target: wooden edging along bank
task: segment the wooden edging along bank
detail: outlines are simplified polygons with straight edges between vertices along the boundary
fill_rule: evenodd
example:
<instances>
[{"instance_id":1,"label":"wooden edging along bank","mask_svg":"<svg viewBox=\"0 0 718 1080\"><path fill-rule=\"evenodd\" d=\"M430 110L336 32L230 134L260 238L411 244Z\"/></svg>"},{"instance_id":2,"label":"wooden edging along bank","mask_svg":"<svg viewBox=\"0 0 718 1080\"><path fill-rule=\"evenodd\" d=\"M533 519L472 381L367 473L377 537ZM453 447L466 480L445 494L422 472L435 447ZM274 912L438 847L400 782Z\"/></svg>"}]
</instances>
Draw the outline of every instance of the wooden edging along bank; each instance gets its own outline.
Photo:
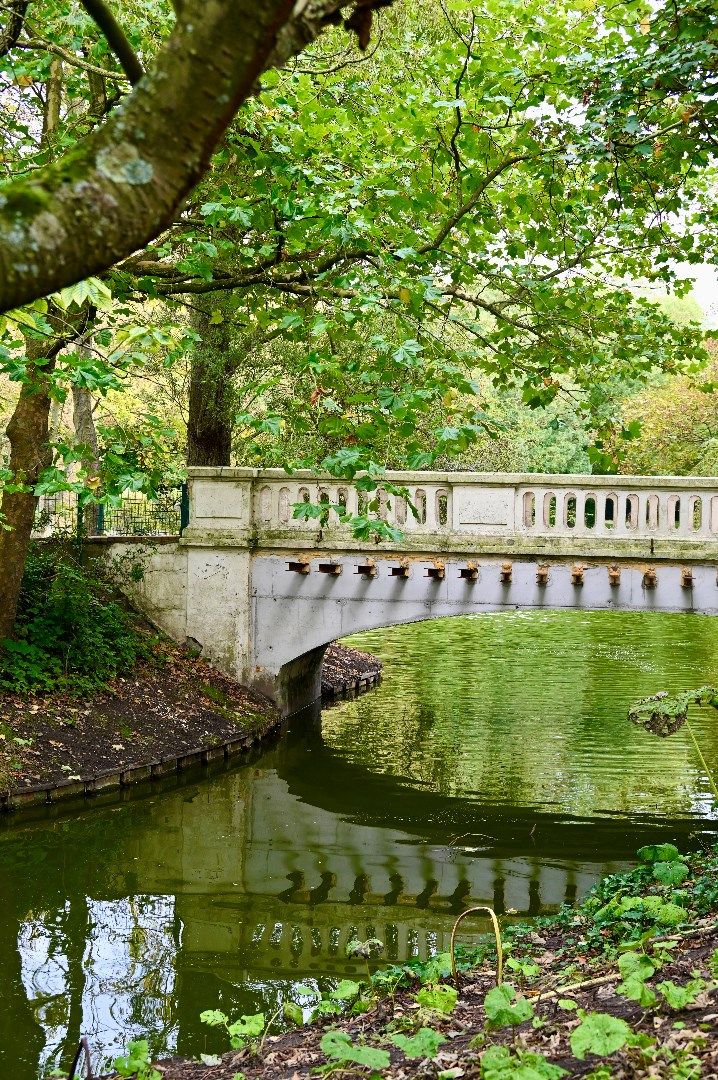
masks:
<instances>
[{"instance_id":1,"label":"wooden edging along bank","mask_svg":"<svg viewBox=\"0 0 718 1080\"><path fill-rule=\"evenodd\" d=\"M277 732L287 719L275 715L254 731L245 733L212 747L205 747L123 769L111 769L98 773L87 779L37 785L13 792L0 792L0 814L7 814L35 807L52 805L74 799L89 800L101 794L127 789L145 781L159 781L198 767L207 766L248 752ZM381 680L381 670L334 687L324 686L321 702L330 705L344 699L355 697L377 686Z\"/></svg>"}]
</instances>

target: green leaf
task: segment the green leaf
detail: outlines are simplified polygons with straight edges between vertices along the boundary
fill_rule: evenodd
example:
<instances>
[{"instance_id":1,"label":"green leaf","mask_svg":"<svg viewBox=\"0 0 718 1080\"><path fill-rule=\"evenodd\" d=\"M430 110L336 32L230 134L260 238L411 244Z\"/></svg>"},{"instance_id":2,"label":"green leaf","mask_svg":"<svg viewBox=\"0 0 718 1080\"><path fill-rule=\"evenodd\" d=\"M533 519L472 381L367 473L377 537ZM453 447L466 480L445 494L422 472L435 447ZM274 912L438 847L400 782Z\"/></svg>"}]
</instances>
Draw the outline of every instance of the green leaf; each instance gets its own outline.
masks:
<instances>
[{"instance_id":1,"label":"green leaf","mask_svg":"<svg viewBox=\"0 0 718 1080\"><path fill-rule=\"evenodd\" d=\"M456 1004L459 995L454 988L446 985L429 985L421 989L416 996L416 1000L421 1006L443 1014L451 1014Z\"/></svg>"},{"instance_id":2,"label":"green leaf","mask_svg":"<svg viewBox=\"0 0 718 1080\"><path fill-rule=\"evenodd\" d=\"M682 1010L695 1001L697 997L706 987L705 981L701 979L693 979L683 986L678 985L671 981L665 981L658 984L657 989L662 995L670 1007L677 1010Z\"/></svg>"},{"instance_id":3,"label":"green leaf","mask_svg":"<svg viewBox=\"0 0 718 1080\"><path fill-rule=\"evenodd\" d=\"M223 1012L219 1010L205 1010L200 1015L201 1022L211 1026L223 1026L229 1023L229 1017Z\"/></svg>"},{"instance_id":4,"label":"green leaf","mask_svg":"<svg viewBox=\"0 0 718 1080\"><path fill-rule=\"evenodd\" d=\"M492 1046L483 1053L481 1059L481 1080L558 1080L567 1074L566 1070L550 1062L542 1054L520 1050L514 1055L507 1046Z\"/></svg>"},{"instance_id":5,"label":"green leaf","mask_svg":"<svg viewBox=\"0 0 718 1080\"><path fill-rule=\"evenodd\" d=\"M408 1058L435 1058L439 1048L446 1040L445 1036L430 1028L422 1027L417 1033L412 1036L397 1034L390 1037L393 1044L403 1051Z\"/></svg>"},{"instance_id":6,"label":"green leaf","mask_svg":"<svg viewBox=\"0 0 718 1080\"><path fill-rule=\"evenodd\" d=\"M653 1006L657 1000L657 996L653 990L647 986L644 979L637 973L629 976L620 983L617 988L617 992L645 1007Z\"/></svg>"},{"instance_id":7,"label":"green leaf","mask_svg":"<svg viewBox=\"0 0 718 1080\"><path fill-rule=\"evenodd\" d=\"M293 1001L284 1002L283 1011L284 1016L293 1023L298 1025L302 1025L304 1021L304 1016L302 1008Z\"/></svg>"},{"instance_id":8,"label":"green leaf","mask_svg":"<svg viewBox=\"0 0 718 1080\"><path fill-rule=\"evenodd\" d=\"M688 912L682 906L672 903L668 903L660 905L656 912L656 922L664 926L677 926L686 921L688 917Z\"/></svg>"},{"instance_id":9,"label":"green leaf","mask_svg":"<svg viewBox=\"0 0 718 1080\"><path fill-rule=\"evenodd\" d=\"M621 1019L604 1013L589 1013L583 1019L579 1026L571 1033L570 1040L572 1052L579 1060L584 1060L588 1053L603 1056L610 1055L626 1045L631 1035L631 1029L627 1023Z\"/></svg>"},{"instance_id":10,"label":"green leaf","mask_svg":"<svg viewBox=\"0 0 718 1080\"><path fill-rule=\"evenodd\" d=\"M684 863L680 861L660 861L653 864L653 876L662 884L668 886L675 886L679 885L687 878L689 873L688 869Z\"/></svg>"},{"instance_id":11,"label":"green leaf","mask_svg":"<svg viewBox=\"0 0 718 1080\"><path fill-rule=\"evenodd\" d=\"M667 863L676 861L681 859L681 855L678 849L672 844L668 843L660 844L647 845L640 848L637 853L638 858L643 862L650 864L657 863Z\"/></svg>"},{"instance_id":12,"label":"green leaf","mask_svg":"<svg viewBox=\"0 0 718 1080\"><path fill-rule=\"evenodd\" d=\"M533 1005L523 996L518 994L515 989L508 983L504 983L485 994L484 1005L486 1016L492 1026L497 1027L520 1024L530 1019L534 1013Z\"/></svg>"},{"instance_id":13,"label":"green leaf","mask_svg":"<svg viewBox=\"0 0 718 1080\"><path fill-rule=\"evenodd\" d=\"M361 984L354 981L345 979L340 981L336 988L331 991L330 997L337 1001L347 1001L357 997L361 991Z\"/></svg>"},{"instance_id":14,"label":"green leaf","mask_svg":"<svg viewBox=\"0 0 718 1080\"><path fill-rule=\"evenodd\" d=\"M355 1045L346 1031L330 1030L322 1037L320 1045L322 1051L326 1057L341 1063L351 1062L379 1070L387 1068L390 1063L390 1054L384 1050L362 1045Z\"/></svg>"},{"instance_id":15,"label":"green leaf","mask_svg":"<svg viewBox=\"0 0 718 1080\"><path fill-rule=\"evenodd\" d=\"M645 980L651 977L655 972L655 966L647 956L634 951L625 952L619 959L618 964L619 969L623 978L635 975Z\"/></svg>"},{"instance_id":16,"label":"green leaf","mask_svg":"<svg viewBox=\"0 0 718 1080\"><path fill-rule=\"evenodd\" d=\"M233 1040L240 1042L257 1037L262 1034L265 1026L265 1017L263 1013L247 1015L241 1016L238 1020L230 1024L227 1029Z\"/></svg>"}]
</instances>

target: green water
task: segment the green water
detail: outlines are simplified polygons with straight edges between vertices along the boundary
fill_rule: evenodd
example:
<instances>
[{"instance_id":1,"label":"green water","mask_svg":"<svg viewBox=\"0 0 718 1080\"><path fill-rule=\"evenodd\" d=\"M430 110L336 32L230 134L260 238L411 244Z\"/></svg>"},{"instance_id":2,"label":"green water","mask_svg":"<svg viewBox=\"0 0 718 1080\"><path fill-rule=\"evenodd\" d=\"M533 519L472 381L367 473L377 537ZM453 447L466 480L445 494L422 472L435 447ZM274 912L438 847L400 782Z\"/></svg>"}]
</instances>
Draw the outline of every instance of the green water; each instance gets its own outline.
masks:
<instances>
[{"instance_id":1,"label":"green water","mask_svg":"<svg viewBox=\"0 0 718 1080\"><path fill-rule=\"evenodd\" d=\"M684 847L718 835L718 812L697 758L683 731L663 742L626 724L626 705L638 695L718 681L718 637L714 621L700 617L603 613L506 613L412 625L364 635L355 643L380 655L387 666L380 690L316 716L303 716L253 763L160 788L137 789L129 800L66 810L52 818L7 822L0 829L0 1076L31 1080L70 1058L81 1033L89 1037L97 1071L134 1036L148 1035L154 1051L195 1055L225 1048L216 1032L203 1028L197 1017L203 1008L220 1007L229 1013L272 1012L303 983L318 983L359 970L344 957L344 945L355 934L381 937L391 960L444 950L455 914L473 902L489 902L505 913L536 914L583 894L597 877L625 865L642 842L671 838ZM693 724L710 766L718 770L718 722L706 714Z\"/></svg>"}]
</instances>

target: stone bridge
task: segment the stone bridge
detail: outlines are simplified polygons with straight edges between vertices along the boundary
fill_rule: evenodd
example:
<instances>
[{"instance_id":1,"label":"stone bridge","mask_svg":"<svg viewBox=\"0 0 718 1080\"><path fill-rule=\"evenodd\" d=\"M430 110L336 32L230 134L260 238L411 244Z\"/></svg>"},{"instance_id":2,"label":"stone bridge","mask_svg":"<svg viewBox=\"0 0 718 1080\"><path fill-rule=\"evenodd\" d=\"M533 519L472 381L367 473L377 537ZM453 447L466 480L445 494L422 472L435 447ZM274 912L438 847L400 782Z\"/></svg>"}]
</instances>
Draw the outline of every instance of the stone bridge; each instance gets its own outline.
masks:
<instances>
[{"instance_id":1,"label":"stone bridge","mask_svg":"<svg viewBox=\"0 0 718 1080\"><path fill-rule=\"evenodd\" d=\"M338 638L364 630L430 618L522 608L718 613L718 479L706 478L409 472L388 473L385 482L403 489L405 494L363 493L351 484L303 473L226 468L190 469L190 522L180 540L155 546L147 556L145 580L137 587L136 600L156 622L178 640L193 639L219 668L271 695L288 714L318 698L325 646ZM402 538L392 543L356 539L332 507L379 518L401 530ZM325 502L329 508L326 522L294 517L296 504ZM119 539L111 548L124 550Z\"/></svg>"}]
</instances>

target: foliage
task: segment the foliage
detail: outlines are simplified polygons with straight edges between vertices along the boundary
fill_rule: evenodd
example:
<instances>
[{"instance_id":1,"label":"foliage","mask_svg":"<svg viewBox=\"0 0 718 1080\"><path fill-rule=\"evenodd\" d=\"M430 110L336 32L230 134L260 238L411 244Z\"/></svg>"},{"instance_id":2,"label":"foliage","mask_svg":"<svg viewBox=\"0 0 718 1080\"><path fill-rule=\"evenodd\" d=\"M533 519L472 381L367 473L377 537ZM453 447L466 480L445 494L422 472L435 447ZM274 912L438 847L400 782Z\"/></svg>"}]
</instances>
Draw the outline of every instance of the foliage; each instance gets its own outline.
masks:
<instances>
[{"instance_id":1,"label":"foliage","mask_svg":"<svg viewBox=\"0 0 718 1080\"><path fill-rule=\"evenodd\" d=\"M519 1050L514 1053L507 1046L492 1046L481 1055L481 1080L558 1080L567 1074L566 1070L549 1062L542 1054Z\"/></svg>"},{"instance_id":2,"label":"foliage","mask_svg":"<svg viewBox=\"0 0 718 1080\"><path fill-rule=\"evenodd\" d=\"M454 1010L458 997L457 991L452 987L440 984L430 984L420 989L416 996L417 1003L425 1008L441 1014L450 1014Z\"/></svg>"},{"instance_id":3,"label":"foliage","mask_svg":"<svg viewBox=\"0 0 718 1080\"><path fill-rule=\"evenodd\" d=\"M73 550L38 546L32 552L27 562L14 638L3 642L0 652L0 687L18 692L62 690L83 693L102 685L120 672L130 670L139 659L150 655L148 639L135 628L132 618L114 596L112 588L103 578L98 567L82 565Z\"/></svg>"},{"instance_id":4,"label":"foliage","mask_svg":"<svg viewBox=\"0 0 718 1080\"><path fill-rule=\"evenodd\" d=\"M523 996L516 993L516 989L507 983L503 983L488 992L484 1000L484 1007L487 1018L491 1025L498 1028L504 1026L521 1024L532 1017L534 1012L532 1004Z\"/></svg>"},{"instance_id":5,"label":"foliage","mask_svg":"<svg viewBox=\"0 0 718 1080\"><path fill-rule=\"evenodd\" d=\"M643 699L633 705L629 711L628 717L630 721L661 737L667 737L679 729L686 721L689 706L693 704L706 704L718 709L718 690L710 686L705 686L695 690L691 690L670 696L664 692Z\"/></svg>"},{"instance_id":6,"label":"foliage","mask_svg":"<svg viewBox=\"0 0 718 1080\"><path fill-rule=\"evenodd\" d=\"M712 358L710 365L691 376L674 376L640 389L638 393L626 397L619 408L623 427L639 427L631 442L608 440L613 454L620 453L619 472L631 474L684 475L710 476L718 473L718 433L716 395L718 384L718 342L710 340L705 344Z\"/></svg>"},{"instance_id":7,"label":"foliage","mask_svg":"<svg viewBox=\"0 0 718 1080\"><path fill-rule=\"evenodd\" d=\"M643 699L634 704L629 711L628 719L652 733L665 738L674 733L685 724L686 729L705 772L714 795L718 800L718 780L708 765L688 719L688 709L690 705L706 705L718 710L718 690L711 686L705 686L695 690L690 690L670 697L665 691ZM670 875L670 870L664 871Z\"/></svg>"},{"instance_id":8,"label":"foliage","mask_svg":"<svg viewBox=\"0 0 718 1080\"><path fill-rule=\"evenodd\" d=\"M353 980L344 979L340 981L336 987L331 991L330 995L332 999L341 1002L354 1000L361 993L361 985Z\"/></svg>"},{"instance_id":9,"label":"foliage","mask_svg":"<svg viewBox=\"0 0 718 1080\"><path fill-rule=\"evenodd\" d=\"M586 471L616 465L609 430L633 436L633 421L613 422L626 393L661 375L698 366L704 355L697 326L675 320L652 299L658 287L682 293L675 264L711 255L712 233L682 226L710 208L707 150L695 140L714 120L714 79L705 77L715 51L715 25L707 11L645 4L554 5L488 0L443 11L427 0L409 0L382 15L381 48L358 64L337 35L287 72L269 74L214 157L211 171L165 235L102 279L92 278L5 320L0 365L16 387L30 382L23 337L48 333L50 311L95 310L85 347L65 350L51 375L54 401L81 387L102 401L100 498L129 486L149 490L178 470L192 362L205 344L187 314L206 304L209 326L226 330L227 350L203 391L205 399L217 384L230 385L235 458L251 464L318 464L345 478L366 469L376 481L383 467L444 465ZM129 90L102 36L79 3L54 4L34 4L35 38L26 29L10 55L13 78L2 118L10 137L0 166L8 177L31 174L76 145ZM143 64L153 65L173 24L171 4L124 4L121 21ZM51 55L42 44L50 40L66 54L59 119L49 147L39 139ZM59 484L73 463L79 485L93 479L82 447L68 438L56 448L55 473L40 482ZM361 534L392 538L372 510L352 523ZM630 56L643 72L639 97L628 72ZM656 83L654 42L669 43ZM119 404L129 385L139 408ZM669 95L662 86L669 70L677 82Z\"/></svg>"},{"instance_id":10,"label":"foliage","mask_svg":"<svg viewBox=\"0 0 718 1080\"><path fill-rule=\"evenodd\" d=\"M613 899L596 913L594 917L597 926L608 924L623 926L631 936L637 936L646 928L675 927L685 921L688 913L683 907L656 895L629 895Z\"/></svg>"},{"instance_id":11,"label":"foliage","mask_svg":"<svg viewBox=\"0 0 718 1080\"><path fill-rule=\"evenodd\" d=\"M694 1002L697 996L705 990L707 985L705 981L699 978L694 978L684 985L678 985L669 980L657 984L657 989L672 1009L681 1010Z\"/></svg>"},{"instance_id":12,"label":"foliage","mask_svg":"<svg viewBox=\"0 0 718 1080\"><path fill-rule=\"evenodd\" d=\"M367 959L380 954L384 947L384 943L380 939L372 938L362 941L354 937L347 943L345 951L348 957L360 957Z\"/></svg>"},{"instance_id":13,"label":"foliage","mask_svg":"<svg viewBox=\"0 0 718 1080\"><path fill-rule=\"evenodd\" d=\"M161 1080L161 1073L152 1066L149 1050L149 1045L146 1039L140 1039L129 1042L127 1055L116 1058L113 1063L113 1067L120 1077L127 1078L133 1077L137 1080Z\"/></svg>"},{"instance_id":14,"label":"foliage","mask_svg":"<svg viewBox=\"0 0 718 1080\"><path fill-rule=\"evenodd\" d=\"M657 1000L657 996L646 984L647 979L651 978L656 970L656 965L647 956L632 952L627 952L619 958L619 967L623 980L617 987L617 992L645 1007L649 1007L655 1004Z\"/></svg>"},{"instance_id":15,"label":"foliage","mask_svg":"<svg viewBox=\"0 0 718 1080\"><path fill-rule=\"evenodd\" d=\"M390 1036L391 1040L408 1058L434 1058L438 1052L439 1048L446 1040L445 1036L431 1028L421 1027L414 1035L408 1036L400 1033Z\"/></svg>"},{"instance_id":16,"label":"foliage","mask_svg":"<svg viewBox=\"0 0 718 1080\"><path fill-rule=\"evenodd\" d=\"M600 1056L607 1056L624 1047L630 1040L632 1033L628 1024L623 1020L605 1013L588 1013L583 1015L579 1026L572 1031L570 1038L572 1052L580 1060L584 1060L588 1053Z\"/></svg>"},{"instance_id":17,"label":"foliage","mask_svg":"<svg viewBox=\"0 0 718 1080\"><path fill-rule=\"evenodd\" d=\"M234 1022L223 1012L215 1009L202 1011L199 1019L210 1027L224 1027L230 1038L230 1046L234 1049L238 1049L248 1046L255 1047L259 1039L265 1030L265 1017L263 1013L242 1016Z\"/></svg>"},{"instance_id":18,"label":"foliage","mask_svg":"<svg viewBox=\"0 0 718 1080\"><path fill-rule=\"evenodd\" d=\"M324 1034L320 1042L321 1049L332 1065L345 1066L351 1064L365 1066L373 1070L383 1069L390 1065L390 1056L387 1051L363 1045L355 1044L347 1033L337 1030L330 1030Z\"/></svg>"}]
</instances>

